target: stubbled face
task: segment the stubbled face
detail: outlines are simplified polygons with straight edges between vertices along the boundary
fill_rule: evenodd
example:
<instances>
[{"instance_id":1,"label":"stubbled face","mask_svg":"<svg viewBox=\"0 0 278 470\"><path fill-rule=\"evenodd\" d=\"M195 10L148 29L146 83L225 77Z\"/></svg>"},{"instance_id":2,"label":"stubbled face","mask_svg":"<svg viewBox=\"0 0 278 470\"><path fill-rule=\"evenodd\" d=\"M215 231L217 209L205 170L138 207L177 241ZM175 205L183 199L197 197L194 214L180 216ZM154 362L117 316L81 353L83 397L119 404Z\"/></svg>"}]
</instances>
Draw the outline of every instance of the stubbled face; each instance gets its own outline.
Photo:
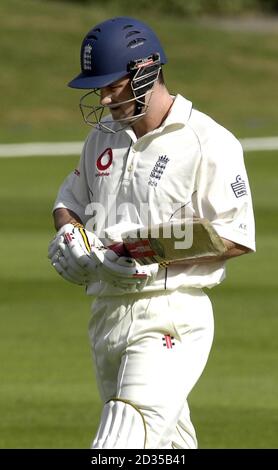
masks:
<instances>
[{"instance_id":1,"label":"stubbled face","mask_svg":"<svg viewBox=\"0 0 278 470\"><path fill-rule=\"evenodd\" d=\"M123 102L134 98L130 83L130 77L125 77L99 90L100 96L100 104L104 105L109 107L114 120L119 120L133 117L135 112L135 100L128 103L121 104Z\"/></svg>"}]
</instances>

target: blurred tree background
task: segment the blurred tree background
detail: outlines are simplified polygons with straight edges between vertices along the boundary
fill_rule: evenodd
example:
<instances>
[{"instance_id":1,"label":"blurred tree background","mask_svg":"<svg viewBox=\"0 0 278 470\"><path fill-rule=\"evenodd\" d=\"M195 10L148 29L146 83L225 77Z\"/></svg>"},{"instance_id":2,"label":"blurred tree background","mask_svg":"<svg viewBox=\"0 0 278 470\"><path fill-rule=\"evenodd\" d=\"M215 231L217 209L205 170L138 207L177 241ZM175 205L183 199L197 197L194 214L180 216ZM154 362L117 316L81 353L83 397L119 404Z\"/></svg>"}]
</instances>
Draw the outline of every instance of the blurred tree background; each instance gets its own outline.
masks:
<instances>
[{"instance_id":1,"label":"blurred tree background","mask_svg":"<svg viewBox=\"0 0 278 470\"><path fill-rule=\"evenodd\" d=\"M92 4L102 6L124 8L134 11L141 11L142 9L175 15L193 16L203 14L231 15L256 13L271 14L273 13L278 14L278 0L185 0L171 0L171 6L169 6L169 0L156 0L155 2L151 2L148 0L138 0L135 2L130 2L130 0L59 0L61 1L79 4ZM57 0L49 0L53 2Z\"/></svg>"}]
</instances>

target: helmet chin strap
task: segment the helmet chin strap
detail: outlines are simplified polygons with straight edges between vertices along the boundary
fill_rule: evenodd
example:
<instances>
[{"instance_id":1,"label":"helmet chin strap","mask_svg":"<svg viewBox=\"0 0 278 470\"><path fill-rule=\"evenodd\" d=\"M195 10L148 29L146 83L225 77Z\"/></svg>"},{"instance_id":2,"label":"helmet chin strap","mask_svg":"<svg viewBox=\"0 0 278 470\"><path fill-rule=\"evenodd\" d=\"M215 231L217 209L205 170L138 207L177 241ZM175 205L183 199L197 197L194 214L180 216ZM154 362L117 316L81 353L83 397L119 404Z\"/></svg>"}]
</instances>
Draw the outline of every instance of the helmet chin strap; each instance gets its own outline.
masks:
<instances>
[{"instance_id":1,"label":"helmet chin strap","mask_svg":"<svg viewBox=\"0 0 278 470\"><path fill-rule=\"evenodd\" d=\"M141 114L144 107L141 103L140 105L136 99L135 108L134 116L137 116ZM145 98L144 99L145 101Z\"/></svg>"}]
</instances>

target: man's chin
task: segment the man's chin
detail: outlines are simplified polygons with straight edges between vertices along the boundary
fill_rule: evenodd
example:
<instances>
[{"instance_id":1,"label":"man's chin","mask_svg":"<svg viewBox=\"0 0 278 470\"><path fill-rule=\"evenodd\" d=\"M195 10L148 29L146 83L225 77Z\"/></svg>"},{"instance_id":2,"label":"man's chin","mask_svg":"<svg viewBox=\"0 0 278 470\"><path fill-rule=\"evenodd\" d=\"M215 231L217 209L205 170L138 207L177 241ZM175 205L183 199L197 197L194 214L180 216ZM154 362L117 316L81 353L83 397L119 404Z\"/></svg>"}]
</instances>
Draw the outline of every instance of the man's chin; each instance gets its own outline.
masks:
<instances>
[{"instance_id":1,"label":"man's chin","mask_svg":"<svg viewBox=\"0 0 278 470\"><path fill-rule=\"evenodd\" d=\"M112 117L114 121L126 123L128 124L128 123L133 121L133 116L127 116L120 113L112 112L111 113Z\"/></svg>"}]
</instances>

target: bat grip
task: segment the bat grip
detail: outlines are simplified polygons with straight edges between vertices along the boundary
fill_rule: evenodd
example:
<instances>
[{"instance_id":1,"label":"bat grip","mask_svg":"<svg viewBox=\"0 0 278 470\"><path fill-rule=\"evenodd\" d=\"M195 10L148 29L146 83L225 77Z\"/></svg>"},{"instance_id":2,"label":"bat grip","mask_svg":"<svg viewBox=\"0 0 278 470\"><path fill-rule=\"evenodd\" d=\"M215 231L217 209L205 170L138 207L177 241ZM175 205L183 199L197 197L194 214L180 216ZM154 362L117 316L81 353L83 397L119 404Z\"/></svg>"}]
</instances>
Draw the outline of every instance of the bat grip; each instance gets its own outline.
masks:
<instances>
[{"instance_id":1,"label":"bat grip","mask_svg":"<svg viewBox=\"0 0 278 470\"><path fill-rule=\"evenodd\" d=\"M130 253L129 252L125 246L122 242L117 242L119 243L115 243L108 246L107 248L112 250L113 251L120 257L122 256L131 257Z\"/></svg>"}]
</instances>

